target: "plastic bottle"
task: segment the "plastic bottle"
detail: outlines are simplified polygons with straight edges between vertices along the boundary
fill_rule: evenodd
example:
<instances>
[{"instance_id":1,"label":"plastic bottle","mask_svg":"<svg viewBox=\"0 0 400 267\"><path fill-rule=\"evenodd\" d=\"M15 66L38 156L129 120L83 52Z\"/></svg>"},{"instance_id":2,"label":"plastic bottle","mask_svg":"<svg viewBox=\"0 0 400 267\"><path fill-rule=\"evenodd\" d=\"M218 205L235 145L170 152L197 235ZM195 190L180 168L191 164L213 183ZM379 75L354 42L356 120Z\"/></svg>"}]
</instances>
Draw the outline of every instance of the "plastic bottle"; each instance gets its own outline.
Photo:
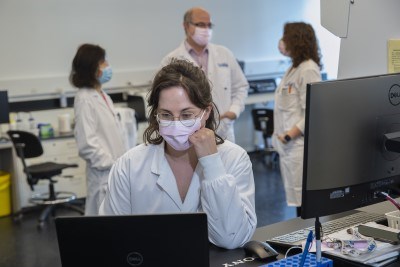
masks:
<instances>
[{"instance_id":1,"label":"plastic bottle","mask_svg":"<svg viewBox=\"0 0 400 267\"><path fill-rule=\"evenodd\" d=\"M15 130L17 129L16 120L15 122L15 117L14 115L16 114L10 113L9 118L9 130Z\"/></svg>"},{"instance_id":2,"label":"plastic bottle","mask_svg":"<svg viewBox=\"0 0 400 267\"><path fill-rule=\"evenodd\" d=\"M67 107L68 103L67 102L67 96L63 89L60 89L60 107L63 108Z\"/></svg>"}]
</instances>

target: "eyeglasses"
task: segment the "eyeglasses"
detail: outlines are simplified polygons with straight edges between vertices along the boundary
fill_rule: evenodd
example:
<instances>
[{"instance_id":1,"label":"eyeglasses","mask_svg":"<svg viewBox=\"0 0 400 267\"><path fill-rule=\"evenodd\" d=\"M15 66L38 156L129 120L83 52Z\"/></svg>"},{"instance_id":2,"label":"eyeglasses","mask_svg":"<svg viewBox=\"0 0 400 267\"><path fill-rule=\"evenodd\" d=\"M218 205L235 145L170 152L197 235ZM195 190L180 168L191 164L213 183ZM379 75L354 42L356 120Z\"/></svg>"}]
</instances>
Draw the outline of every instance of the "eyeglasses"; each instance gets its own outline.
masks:
<instances>
[{"instance_id":1,"label":"eyeglasses","mask_svg":"<svg viewBox=\"0 0 400 267\"><path fill-rule=\"evenodd\" d=\"M197 27L202 28L207 28L211 29L216 26L214 25L216 24L211 23L207 23L201 22L197 23L189 22L191 24Z\"/></svg>"},{"instance_id":2,"label":"eyeglasses","mask_svg":"<svg viewBox=\"0 0 400 267\"><path fill-rule=\"evenodd\" d=\"M159 113L156 114L156 119L160 126L168 126L176 119L174 118L178 118L179 120L184 126L189 127L193 126L200 115L204 114L205 113L201 111L196 115L191 112L184 112L179 115L179 117L175 117L170 113L165 112Z\"/></svg>"}]
</instances>

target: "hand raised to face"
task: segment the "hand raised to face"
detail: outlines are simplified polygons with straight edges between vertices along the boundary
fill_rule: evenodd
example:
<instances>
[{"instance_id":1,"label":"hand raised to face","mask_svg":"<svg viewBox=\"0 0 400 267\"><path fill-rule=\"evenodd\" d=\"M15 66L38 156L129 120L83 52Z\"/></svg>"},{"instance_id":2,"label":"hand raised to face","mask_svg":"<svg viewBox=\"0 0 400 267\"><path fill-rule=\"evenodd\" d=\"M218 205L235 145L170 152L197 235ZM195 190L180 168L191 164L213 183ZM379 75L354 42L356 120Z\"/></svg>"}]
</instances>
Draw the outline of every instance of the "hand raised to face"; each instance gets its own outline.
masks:
<instances>
[{"instance_id":1,"label":"hand raised to face","mask_svg":"<svg viewBox=\"0 0 400 267\"><path fill-rule=\"evenodd\" d=\"M193 145L196 152L197 157L199 158L213 154L217 153L217 146L215 140L215 133L211 130L207 128L203 127L194 133L189 137L189 140Z\"/></svg>"}]
</instances>

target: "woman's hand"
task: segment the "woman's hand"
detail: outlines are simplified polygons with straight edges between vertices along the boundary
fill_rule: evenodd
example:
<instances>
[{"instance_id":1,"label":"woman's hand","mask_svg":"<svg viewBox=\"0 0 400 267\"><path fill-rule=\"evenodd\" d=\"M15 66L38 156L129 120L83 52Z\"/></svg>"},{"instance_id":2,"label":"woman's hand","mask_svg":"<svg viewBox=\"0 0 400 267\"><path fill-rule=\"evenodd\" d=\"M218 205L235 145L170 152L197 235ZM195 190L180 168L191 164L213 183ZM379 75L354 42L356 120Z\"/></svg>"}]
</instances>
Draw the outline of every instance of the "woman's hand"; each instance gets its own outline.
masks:
<instances>
[{"instance_id":1,"label":"woman's hand","mask_svg":"<svg viewBox=\"0 0 400 267\"><path fill-rule=\"evenodd\" d=\"M302 133L298 127L296 126L293 127L293 128L281 135L277 134L277 138L284 144L286 144L292 140L302 135ZM287 140L286 136L290 137Z\"/></svg>"},{"instance_id":2,"label":"woman's hand","mask_svg":"<svg viewBox=\"0 0 400 267\"><path fill-rule=\"evenodd\" d=\"M287 142L285 138L285 134L283 135L277 135L278 140L282 142L283 144L287 144Z\"/></svg>"},{"instance_id":3,"label":"woman's hand","mask_svg":"<svg viewBox=\"0 0 400 267\"><path fill-rule=\"evenodd\" d=\"M218 152L216 143L215 138L215 132L207 128L203 127L194 133L190 136L189 135L189 140L193 145L195 149L197 157L199 158L213 154L217 153Z\"/></svg>"},{"instance_id":4,"label":"woman's hand","mask_svg":"<svg viewBox=\"0 0 400 267\"><path fill-rule=\"evenodd\" d=\"M231 120L235 120L236 118L236 114L234 112L228 111L224 113L225 114L220 115L220 118L221 120L226 118Z\"/></svg>"}]
</instances>

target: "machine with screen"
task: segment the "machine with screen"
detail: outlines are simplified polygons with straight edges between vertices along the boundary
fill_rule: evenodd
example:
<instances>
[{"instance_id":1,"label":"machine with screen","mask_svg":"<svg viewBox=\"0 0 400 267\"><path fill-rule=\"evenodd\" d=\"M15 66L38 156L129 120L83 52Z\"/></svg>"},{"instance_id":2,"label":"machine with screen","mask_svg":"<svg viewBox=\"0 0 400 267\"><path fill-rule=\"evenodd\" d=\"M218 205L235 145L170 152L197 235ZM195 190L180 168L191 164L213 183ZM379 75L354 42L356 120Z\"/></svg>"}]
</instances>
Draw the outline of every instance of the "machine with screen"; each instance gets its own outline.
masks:
<instances>
[{"instance_id":1,"label":"machine with screen","mask_svg":"<svg viewBox=\"0 0 400 267\"><path fill-rule=\"evenodd\" d=\"M350 210L386 200L378 193L382 191L394 196L398 195L400 179L400 74L392 74L322 82L309 84L307 90L305 140L301 218L314 218Z\"/></svg>"}]
</instances>

